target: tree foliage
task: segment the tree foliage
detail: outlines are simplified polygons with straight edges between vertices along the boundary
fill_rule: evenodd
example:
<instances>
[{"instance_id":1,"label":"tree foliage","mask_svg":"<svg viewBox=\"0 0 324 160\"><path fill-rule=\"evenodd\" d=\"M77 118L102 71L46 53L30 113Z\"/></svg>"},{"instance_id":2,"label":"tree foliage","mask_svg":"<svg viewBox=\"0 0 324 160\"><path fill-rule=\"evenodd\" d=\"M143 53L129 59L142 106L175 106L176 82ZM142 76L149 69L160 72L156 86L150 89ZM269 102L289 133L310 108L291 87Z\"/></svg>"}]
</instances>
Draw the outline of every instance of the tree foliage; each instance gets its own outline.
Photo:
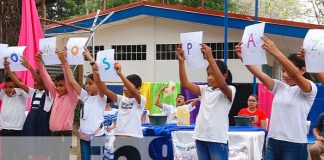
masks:
<instances>
[{"instance_id":1,"label":"tree foliage","mask_svg":"<svg viewBox=\"0 0 324 160\"><path fill-rule=\"evenodd\" d=\"M312 8L312 12L311 12L314 16L316 20L317 23L320 24L324 24L324 0L309 0L309 1L311 4Z\"/></svg>"},{"instance_id":2,"label":"tree foliage","mask_svg":"<svg viewBox=\"0 0 324 160\"><path fill-rule=\"evenodd\" d=\"M308 1L308 5L300 0L259 0L259 16L264 17L287 20L307 22L316 22L319 24L324 24L323 16L324 18L324 0L303 0ZM71 18L75 16L84 15L90 13L95 12L99 9L103 9L115 7L138 1L139 0L57 0L53 3L51 3L46 6L47 10L47 18L55 20L62 20ZM183 6L194 7L202 7L208 9L222 11L224 10L224 0L145 0L147 1L163 3ZM250 15L254 15L255 9L255 0L229 0L229 11L235 13Z\"/></svg>"},{"instance_id":3,"label":"tree foliage","mask_svg":"<svg viewBox=\"0 0 324 160\"><path fill-rule=\"evenodd\" d=\"M47 14L46 18L54 20L63 20L71 18L75 16L83 15L89 13L95 12L99 9L116 7L138 1L139 0L57 0L54 2L46 5ZM147 1L164 3L192 7L201 7L201 0L145 0ZM224 11L224 0L204 0L204 8L208 9ZM234 0L229 0L229 9L232 10L235 8ZM103 6L104 3L107 6Z\"/></svg>"},{"instance_id":4,"label":"tree foliage","mask_svg":"<svg viewBox=\"0 0 324 160\"><path fill-rule=\"evenodd\" d=\"M75 16L84 15L86 10L85 6L84 5L84 1L80 0L56 0L56 2L50 3L46 5L46 17L47 19L58 20L63 20L68 19Z\"/></svg>"}]
</instances>

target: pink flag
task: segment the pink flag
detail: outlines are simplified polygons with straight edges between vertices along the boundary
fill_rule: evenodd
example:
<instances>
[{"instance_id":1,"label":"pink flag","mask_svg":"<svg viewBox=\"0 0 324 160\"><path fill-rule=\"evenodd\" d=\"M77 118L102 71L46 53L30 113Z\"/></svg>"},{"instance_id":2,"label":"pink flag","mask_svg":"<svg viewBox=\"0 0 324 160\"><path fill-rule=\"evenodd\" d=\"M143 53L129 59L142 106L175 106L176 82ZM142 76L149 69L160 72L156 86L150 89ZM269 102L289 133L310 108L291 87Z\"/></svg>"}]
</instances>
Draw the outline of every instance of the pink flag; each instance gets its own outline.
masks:
<instances>
[{"instance_id":1,"label":"pink flag","mask_svg":"<svg viewBox=\"0 0 324 160\"><path fill-rule=\"evenodd\" d=\"M27 46L26 51L25 49L24 55L29 62L34 68L36 65L35 55L39 50L39 39L43 38L44 36L41 26L35 2L35 0L22 0L22 10L21 25L19 39L18 46ZM17 72L18 77L20 78L23 83L30 87L34 87L34 82L32 74L28 71Z\"/></svg>"}]
</instances>

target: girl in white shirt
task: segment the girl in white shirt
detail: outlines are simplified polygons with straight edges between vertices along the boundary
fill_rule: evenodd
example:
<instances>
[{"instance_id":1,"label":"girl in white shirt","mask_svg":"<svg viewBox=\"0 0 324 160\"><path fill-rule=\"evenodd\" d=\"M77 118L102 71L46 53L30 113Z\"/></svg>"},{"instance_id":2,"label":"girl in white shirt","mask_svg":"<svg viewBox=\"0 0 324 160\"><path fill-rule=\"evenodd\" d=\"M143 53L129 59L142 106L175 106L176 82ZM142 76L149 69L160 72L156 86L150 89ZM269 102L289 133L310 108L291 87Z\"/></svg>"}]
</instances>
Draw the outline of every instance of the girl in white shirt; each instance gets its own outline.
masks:
<instances>
[{"instance_id":1,"label":"girl in white shirt","mask_svg":"<svg viewBox=\"0 0 324 160\"><path fill-rule=\"evenodd\" d=\"M87 75L84 90L76 81L73 75L73 73L66 59L66 52L59 52L58 55L60 59L63 66L64 66L67 73L67 79L79 96L78 98L83 102L83 106L80 112L80 126L79 130L80 142L81 160L90 160L91 154L95 152L93 148L89 145L91 144L91 139L95 136L103 136L105 132L103 128L100 127L103 121L103 116L107 98L105 95L100 93L98 88L95 82L93 74ZM88 51L83 54L85 54L86 58L91 61L92 65L94 62Z\"/></svg>"},{"instance_id":2,"label":"girl in white shirt","mask_svg":"<svg viewBox=\"0 0 324 160\"><path fill-rule=\"evenodd\" d=\"M272 107L272 112L270 121L270 125L268 137L268 145L266 149L265 160L273 160L277 159L292 160L306 160L308 156L307 147L307 130L306 125L307 117L317 93L317 89L314 83L306 78L304 78L310 75L306 73L305 62L295 54L291 55L287 58L276 46L273 41L272 41L266 37L262 37L264 43L262 47L275 58L282 66L282 77L284 82L270 78L267 74L264 73L254 65L246 65L249 71L259 79L269 90L273 92L274 96ZM241 49L241 42L236 47L237 56L242 60Z\"/></svg>"},{"instance_id":3,"label":"girl in white shirt","mask_svg":"<svg viewBox=\"0 0 324 160\"><path fill-rule=\"evenodd\" d=\"M181 45L177 49L177 55L179 62L179 70L181 85L199 97L200 102L200 109L196 121L196 125L193 137L196 141L198 158L202 160L207 160L211 159L216 160L228 160L228 116L235 94L236 90L234 86L230 86L231 76L226 64L222 61L218 60L215 61L212 54L211 48L204 44L203 43L201 50L210 65L207 68L207 79L208 85L196 85L188 81L185 68L185 62L184 52Z\"/></svg>"}]
</instances>

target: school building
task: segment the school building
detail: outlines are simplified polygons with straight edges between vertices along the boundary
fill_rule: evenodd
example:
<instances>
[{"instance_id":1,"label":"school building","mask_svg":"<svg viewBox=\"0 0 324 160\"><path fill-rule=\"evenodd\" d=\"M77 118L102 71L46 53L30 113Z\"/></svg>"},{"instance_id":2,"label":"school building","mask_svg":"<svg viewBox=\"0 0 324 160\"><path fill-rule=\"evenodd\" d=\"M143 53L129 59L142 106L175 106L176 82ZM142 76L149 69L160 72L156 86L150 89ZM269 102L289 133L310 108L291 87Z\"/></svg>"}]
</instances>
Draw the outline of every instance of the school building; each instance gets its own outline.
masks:
<instances>
[{"instance_id":1,"label":"school building","mask_svg":"<svg viewBox=\"0 0 324 160\"><path fill-rule=\"evenodd\" d=\"M224 13L220 11L216 11L157 3L140 1L126 5L105 10L100 13L97 23L103 20L111 11L116 12L100 27L95 31L95 51L110 49L115 49L115 59L121 62L125 75L132 73L140 75L144 81L153 82L166 82L171 80L177 82L179 81L178 68L178 62L175 55L176 45L180 43L180 33L196 31L203 31L203 42L209 44L213 51L214 56L218 59L223 59L224 41ZM309 29L318 28L324 29L324 26L280 20L259 17L259 22L266 22L265 32L267 36L275 42L280 50L286 54L292 53L296 53L303 43L303 39ZM252 83L253 78L241 61L235 56L234 45L241 41L245 26L253 24L254 17L245 15L235 14L229 14L228 25L228 65L233 75L233 83ZM47 36L69 33L58 37L70 37L89 37L90 34L75 28L53 24L47 26L46 32ZM63 23L70 24L87 28L91 28L93 22L95 18L95 13L78 17L63 21ZM199 69L187 68L189 80L195 82L206 82L207 75L205 69ZM280 80L280 66L278 66L274 59L268 56L268 65L259 66L267 73ZM76 34L69 34L72 32Z\"/></svg>"}]
</instances>

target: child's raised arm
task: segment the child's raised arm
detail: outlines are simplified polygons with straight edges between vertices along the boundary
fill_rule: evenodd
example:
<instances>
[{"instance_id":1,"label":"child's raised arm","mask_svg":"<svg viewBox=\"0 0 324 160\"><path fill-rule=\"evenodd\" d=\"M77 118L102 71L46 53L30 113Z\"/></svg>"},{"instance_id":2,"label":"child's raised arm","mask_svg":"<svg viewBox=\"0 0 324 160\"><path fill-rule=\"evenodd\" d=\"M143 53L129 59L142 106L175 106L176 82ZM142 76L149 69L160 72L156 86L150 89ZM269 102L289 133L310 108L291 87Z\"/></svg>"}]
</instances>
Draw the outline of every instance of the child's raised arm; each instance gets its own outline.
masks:
<instances>
[{"instance_id":1,"label":"child's raised arm","mask_svg":"<svg viewBox=\"0 0 324 160\"><path fill-rule=\"evenodd\" d=\"M24 56L21 56L21 60L20 60L22 65L26 67L32 74L34 79L34 81L37 81L35 82L39 84L43 83L41 78L39 74L37 72L27 60ZM44 89L47 94L48 94L48 89L45 87Z\"/></svg>"},{"instance_id":2,"label":"child's raised arm","mask_svg":"<svg viewBox=\"0 0 324 160\"><path fill-rule=\"evenodd\" d=\"M155 99L155 105L159 107L159 108L163 108L163 106L161 102L160 101L160 97L162 93L165 89L166 87L167 89L168 85L164 85L158 92L158 93Z\"/></svg>"},{"instance_id":3,"label":"child's raised arm","mask_svg":"<svg viewBox=\"0 0 324 160\"><path fill-rule=\"evenodd\" d=\"M288 59L276 46L273 41L272 41L266 37L262 37L262 39L264 42L263 46L261 46L269 52L269 53L275 57L285 70L289 77L294 80L299 87L303 92L307 93L311 92L312 88L310 83L309 82L306 78L305 79L301 73L300 75L299 69L289 60Z\"/></svg>"},{"instance_id":4,"label":"child's raised arm","mask_svg":"<svg viewBox=\"0 0 324 160\"><path fill-rule=\"evenodd\" d=\"M7 57L5 57L4 60L4 66L6 73L11 79L14 83L16 85L27 93L29 93L29 88L21 82L20 81L17 77L12 71L11 73L11 70L9 66L10 64L7 59Z\"/></svg>"},{"instance_id":5,"label":"child's raised arm","mask_svg":"<svg viewBox=\"0 0 324 160\"><path fill-rule=\"evenodd\" d=\"M186 73L185 64L184 60L185 62L184 52L182 48L182 45L180 44L177 49L176 52L179 63L179 74L181 85L182 86L190 91L196 95L199 96L201 95L199 86L192 83L188 81L188 78Z\"/></svg>"},{"instance_id":6,"label":"child's raised arm","mask_svg":"<svg viewBox=\"0 0 324 160\"><path fill-rule=\"evenodd\" d=\"M99 90L99 94L103 94L107 96L107 98L110 98L113 102L117 102L117 94L116 94L108 89L105 84L105 83L101 81L98 70L98 67L96 63L94 61L92 64L91 62L93 72L94 80L95 81L97 86Z\"/></svg>"},{"instance_id":7,"label":"child's raised arm","mask_svg":"<svg viewBox=\"0 0 324 160\"><path fill-rule=\"evenodd\" d=\"M42 60L41 54L38 52L36 55L36 60L39 70L40 77L42 80L46 89L48 90L53 97L55 97L57 93L56 90L56 88L53 81L52 80L46 69Z\"/></svg>"},{"instance_id":8,"label":"child's raised arm","mask_svg":"<svg viewBox=\"0 0 324 160\"><path fill-rule=\"evenodd\" d=\"M84 48L85 50L83 54L88 61L93 62L94 62L94 60L89 51L87 48Z\"/></svg>"},{"instance_id":9,"label":"child's raised arm","mask_svg":"<svg viewBox=\"0 0 324 160\"><path fill-rule=\"evenodd\" d=\"M324 73L317 73L316 75L319 80L323 86L324 84ZM298 55L301 59L305 59L305 52L304 48L300 48Z\"/></svg>"},{"instance_id":10,"label":"child's raised arm","mask_svg":"<svg viewBox=\"0 0 324 160\"><path fill-rule=\"evenodd\" d=\"M219 69L213 57L212 53L211 48L204 44L202 44L202 48L201 49L202 53L204 53L212 71L212 74L215 78L215 80L219 88L222 92L228 99L230 101L232 101L232 91L228 85L223 77L223 75Z\"/></svg>"},{"instance_id":11,"label":"child's raised arm","mask_svg":"<svg viewBox=\"0 0 324 160\"><path fill-rule=\"evenodd\" d=\"M255 65L245 65L249 71L261 81L271 92L273 90L274 84L275 84L273 79L263 72ZM236 54L241 61L243 62L242 57L241 48L242 42L239 43L239 44L235 46Z\"/></svg>"},{"instance_id":12,"label":"child's raised arm","mask_svg":"<svg viewBox=\"0 0 324 160\"><path fill-rule=\"evenodd\" d=\"M118 75L121 79L123 82L125 86L130 92L134 97L138 103L139 104L141 104L141 96L139 92L131 82L122 74L121 69L121 64L120 66L119 62L115 62L114 67Z\"/></svg>"},{"instance_id":13,"label":"child's raised arm","mask_svg":"<svg viewBox=\"0 0 324 160\"><path fill-rule=\"evenodd\" d=\"M324 73L318 73L316 74L318 78L322 85L324 85Z\"/></svg>"},{"instance_id":14,"label":"child's raised arm","mask_svg":"<svg viewBox=\"0 0 324 160\"><path fill-rule=\"evenodd\" d=\"M66 52L64 51L57 51L57 54L61 62L62 67L63 71L67 77L66 77L68 81L72 86L79 96L81 93L82 87L78 84L74 77L73 73L68 63L67 64L66 56ZM66 86L67 88L69 87L67 86Z\"/></svg>"}]
</instances>

